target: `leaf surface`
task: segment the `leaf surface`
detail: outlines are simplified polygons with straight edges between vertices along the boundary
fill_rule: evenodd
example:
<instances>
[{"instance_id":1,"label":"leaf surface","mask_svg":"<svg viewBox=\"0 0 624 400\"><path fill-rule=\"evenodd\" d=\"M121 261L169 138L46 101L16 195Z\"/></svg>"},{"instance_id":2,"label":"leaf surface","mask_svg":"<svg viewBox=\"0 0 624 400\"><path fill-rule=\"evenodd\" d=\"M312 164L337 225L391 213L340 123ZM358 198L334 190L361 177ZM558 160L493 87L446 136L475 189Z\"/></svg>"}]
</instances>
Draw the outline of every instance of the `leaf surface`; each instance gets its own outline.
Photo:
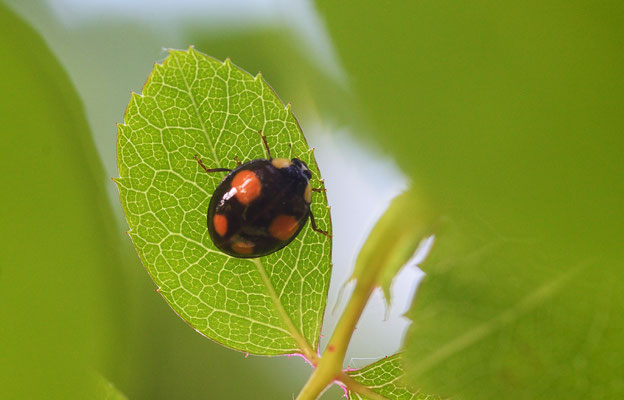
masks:
<instances>
[{"instance_id":1,"label":"leaf surface","mask_svg":"<svg viewBox=\"0 0 624 400\"><path fill-rule=\"evenodd\" d=\"M110 183L104 172L94 145L82 103L68 74L46 44L46 40L22 19L9 10L3 1L0 5L0 45L5 56L0 64L0 117L3 133L0 148L0 167L3 172L0 214L0 236L3 240L0 255L0 355L0 399L76 399L95 398L97 388L91 377L93 369L114 358L117 335L113 325L114 297L120 295L118 281L122 264L115 220L106 196L105 184Z\"/></svg>"},{"instance_id":2,"label":"leaf surface","mask_svg":"<svg viewBox=\"0 0 624 400\"><path fill-rule=\"evenodd\" d=\"M409 388L403 380L404 374L401 364L401 354L395 354L395 355L381 359L361 369L348 372L348 374L360 383L367 386L368 388L390 400L434 400L435 396L425 395L416 390ZM364 400L369 398L360 394L350 391L349 395L351 399Z\"/></svg>"},{"instance_id":3,"label":"leaf surface","mask_svg":"<svg viewBox=\"0 0 624 400\"><path fill-rule=\"evenodd\" d=\"M98 374L95 378L97 382L98 390L97 394L95 397L96 400L128 400L126 396L117 389L114 385L101 375Z\"/></svg>"},{"instance_id":4,"label":"leaf surface","mask_svg":"<svg viewBox=\"0 0 624 400\"><path fill-rule=\"evenodd\" d=\"M409 260L413 256L422 240L433 233L432 213L419 194L412 190L408 190L395 198L376 224L366 240L358 256L351 279L361 279L367 276L373 277L373 284L382 288L387 303L390 303L390 287L395 275Z\"/></svg>"},{"instance_id":5,"label":"leaf surface","mask_svg":"<svg viewBox=\"0 0 624 400\"><path fill-rule=\"evenodd\" d=\"M160 292L176 313L202 334L228 347L249 353L268 355L295 353L317 348L330 275L331 239L312 231L308 224L290 246L261 259L237 259L219 252L212 243L207 230L206 212L212 193L226 173L206 174L192 157L197 154L208 168L234 168L236 157L243 162L267 157L258 130L265 134L274 157L299 158L308 164L314 175L311 185L321 187L319 170L294 116L260 76L253 77L228 61L220 62L192 49L185 51L172 50L162 65L156 64L140 95L134 94L127 109L123 124L119 125L118 154L120 196L137 252ZM330 218L325 196L314 194L312 209L320 227L330 229Z\"/></svg>"}]
</instances>

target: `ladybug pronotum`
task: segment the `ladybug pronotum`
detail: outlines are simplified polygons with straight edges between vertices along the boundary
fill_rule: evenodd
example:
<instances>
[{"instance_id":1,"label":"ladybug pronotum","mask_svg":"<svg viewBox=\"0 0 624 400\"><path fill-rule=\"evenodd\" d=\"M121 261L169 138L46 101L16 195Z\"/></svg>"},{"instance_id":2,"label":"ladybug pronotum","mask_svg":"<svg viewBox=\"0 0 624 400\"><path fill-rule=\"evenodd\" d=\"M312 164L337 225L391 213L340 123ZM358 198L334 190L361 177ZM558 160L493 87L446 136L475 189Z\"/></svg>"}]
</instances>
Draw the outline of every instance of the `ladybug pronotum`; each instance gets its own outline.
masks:
<instances>
[{"instance_id":1,"label":"ladybug pronotum","mask_svg":"<svg viewBox=\"0 0 624 400\"><path fill-rule=\"evenodd\" d=\"M330 237L328 232L317 228L310 206L312 193L325 190L312 188L310 182L312 175L306 164L298 159L272 158L265 136L259 131L268 155L268 159L257 159L241 164L234 169L222 168L206 168L201 160L195 155L196 162L208 173L229 172L214 191L207 212L207 226L211 238L217 248L228 255L240 258L252 258L264 256L279 250L289 244L303 228L309 216L313 230Z\"/></svg>"}]
</instances>

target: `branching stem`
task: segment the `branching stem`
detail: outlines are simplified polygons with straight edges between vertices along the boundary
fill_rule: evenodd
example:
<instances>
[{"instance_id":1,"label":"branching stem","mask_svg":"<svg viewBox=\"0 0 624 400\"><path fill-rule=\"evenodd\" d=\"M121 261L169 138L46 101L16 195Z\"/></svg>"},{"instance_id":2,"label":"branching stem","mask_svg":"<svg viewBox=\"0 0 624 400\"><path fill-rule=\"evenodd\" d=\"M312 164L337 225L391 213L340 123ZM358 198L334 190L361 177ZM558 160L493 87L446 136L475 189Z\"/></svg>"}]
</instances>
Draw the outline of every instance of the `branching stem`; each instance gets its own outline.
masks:
<instances>
[{"instance_id":1,"label":"branching stem","mask_svg":"<svg viewBox=\"0 0 624 400\"><path fill-rule=\"evenodd\" d=\"M358 279L353 293L322 355L314 372L298 396L296 400L314 400L322 393L329 384L336 380L341 381L352 391L364 394L372 399L383 399L383 397L373 392L369 389L355 381L342 371L342 367L347 348L357 323L372 292L376 286L377 273L362 274Z\"/></svg>"}]
</instances>

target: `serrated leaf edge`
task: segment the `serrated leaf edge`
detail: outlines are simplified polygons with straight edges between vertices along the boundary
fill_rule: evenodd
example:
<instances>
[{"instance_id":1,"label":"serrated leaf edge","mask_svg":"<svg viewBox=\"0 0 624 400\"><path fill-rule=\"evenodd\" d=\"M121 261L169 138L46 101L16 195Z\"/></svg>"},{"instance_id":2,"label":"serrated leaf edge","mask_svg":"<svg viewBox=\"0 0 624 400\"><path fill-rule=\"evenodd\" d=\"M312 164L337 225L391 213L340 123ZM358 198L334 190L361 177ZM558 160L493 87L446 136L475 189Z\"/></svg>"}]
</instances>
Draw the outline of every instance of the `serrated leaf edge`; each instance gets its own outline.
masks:
<instances>
[{"instance_id":1,"label":"serrated leaf edge","mask_svg":"<svg viewBox=\"0 0 624 400\"><path fill-rule=\"evenodd\" d=\"M285 324L289 333L300 348L298 349L307 360L314 360L318 358L318 350L313 347L295 326L280 301L260 259L249 259L257 268L277 311ZM154 71L163 67L177 53L200 54L228 66L231 70L232 65L252 77L256 81L260 78L263 83L279 101L295 122L303 141L307 146L307 141L297 118L292 112L290 103L285 104L275 91L259 72L254 76L242 68L231 63L229 56L222 62L215 58L203 53L199 52L191 44L187 51L168 48L169 56L164 59L162 63L154 63L153 71L148 76L142 87L142 92L151 79ZM206 335L193 326L174 309L161 292L161 288L154 280L133 243L136 252L144 268L156 286L156 290L163 298L169 307L188 325L203 336L213 341L236 351L251 354L247 351L239 350ZM135 102L139 102L143 97L142 93L131 92L131 98L124 112L123 123L117 123L118 134L116 148L119 149L119 139L124 133L127 112ZM197 115L202 125L202 129L208 139L214 157L217 158L215 147L210 139L202 119ZM320 335L323 326L324 318L322 316L316 337L316 346L320 345ZM320 169L314 157L314 148L308 147L316 168L317 176L321 176ZM331 206L326 206L328 213L328 224L327 231L332 232ZM118 190L123 186L123 177L113 178ZM331 261L333 249L333 243L330 238L329 249L329 257ZM328 301L324 302L323 310L318 311L324 316ZM133 230L129 229L127 233L134 243ZM192 100L194 109L197 114L197 107L194 97L190 96ZM296 354L294 350L287 350L283 355ZM322 191L323 200L327 203L327 194ZM330 275L333 268L333 262L329 262ZM190 94L190 89L185 79L183 80ZM329 279L325 290L326 294L330 283ZM119 154L117 154L118 172L119 168ZM324 179L316 179L320 182L324 184ZM121 191L119 191L120 201L121 203ZM121 207L126 214L125 207ZM181 68L178 62L178 68Z\"/></svg>"}]
</instances>

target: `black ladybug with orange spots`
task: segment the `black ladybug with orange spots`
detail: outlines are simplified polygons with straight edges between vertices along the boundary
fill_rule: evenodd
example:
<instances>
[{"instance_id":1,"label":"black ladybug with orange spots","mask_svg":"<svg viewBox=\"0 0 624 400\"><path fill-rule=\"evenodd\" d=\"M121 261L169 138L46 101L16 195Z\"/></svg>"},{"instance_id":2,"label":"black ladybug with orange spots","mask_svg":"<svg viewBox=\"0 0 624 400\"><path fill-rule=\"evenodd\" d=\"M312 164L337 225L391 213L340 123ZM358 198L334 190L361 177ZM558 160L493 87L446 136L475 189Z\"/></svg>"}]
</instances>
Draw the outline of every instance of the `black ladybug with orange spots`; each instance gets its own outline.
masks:
<instances>
[{"instance_id":1,"label":"black ladybug with orange spots","mask_svg":"<svg viewBox=\"0 0 624 400\"><path fill-rule=\"evenodd\" d=\"M268 255L288 245L304 227L309 216L314 230L329 237L329 233L317 228L310 206L313 191L321 191L325 189L313 189L309 183L312 175L306 164L298 159L272 158L265 136L260 132L269 158L253 160L238 166L232 170L225 168L206 168L200 159L196 156L196 160L207 173L222 172L229 172L214 191L207 211L207 224L210 236L217 248L229 255L240 258L253 258Z\"/></svg>"}]
</instances>

